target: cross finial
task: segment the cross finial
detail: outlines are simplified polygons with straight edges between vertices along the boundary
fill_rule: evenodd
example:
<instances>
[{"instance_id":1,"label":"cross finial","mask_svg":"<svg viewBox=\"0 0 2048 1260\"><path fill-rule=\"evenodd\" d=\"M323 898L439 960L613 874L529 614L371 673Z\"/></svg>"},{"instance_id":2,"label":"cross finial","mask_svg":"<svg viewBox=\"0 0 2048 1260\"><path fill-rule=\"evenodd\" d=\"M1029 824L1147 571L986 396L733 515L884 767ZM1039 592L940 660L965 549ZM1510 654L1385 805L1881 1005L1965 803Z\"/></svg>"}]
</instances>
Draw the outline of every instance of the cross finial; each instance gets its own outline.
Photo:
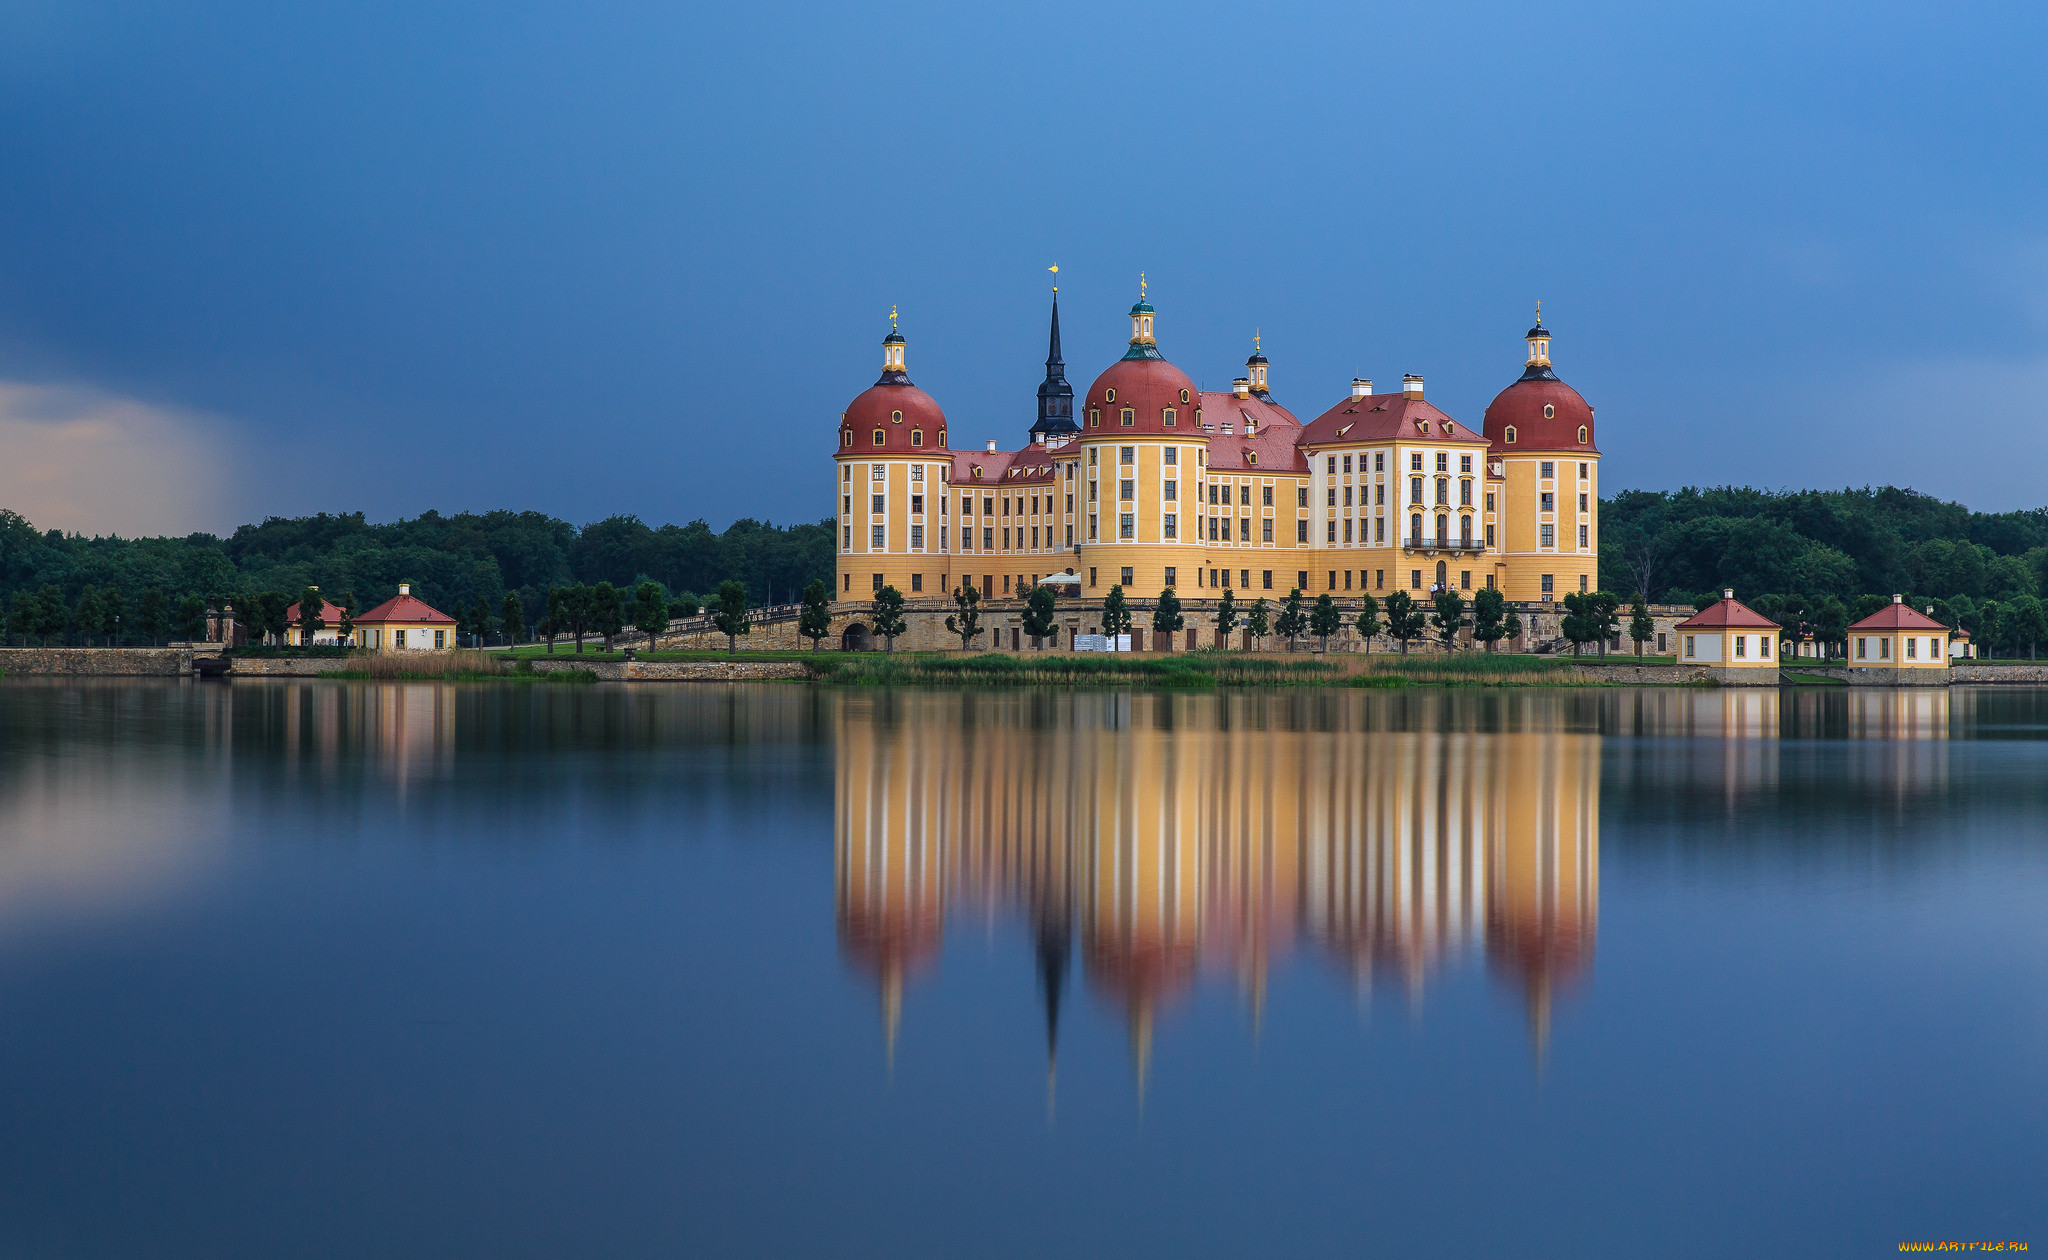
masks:
<instances>
[{"instance_id":1,"label":"cross finial","mask_svg":"<svg viewBox=\"0 0 2048 1260\"><path fill-rule=\"evenodd\" d=\"M896 330L898 321L897 306L893 303L890 316L892 325L892 331Z\"/></svg>"},{"instance_id":2,"label":"cross finial","mask_svg":"<svg viewBox=\"0 0 2048 1260\"><path fill-rule=\"evenodd\" d=\"M1257 326L1255 326L1255 335L1254 339L1255 345L1255 353L1262 352L1261 347L1261 343L1260 332Z\"/></svg>"}]
</instances>

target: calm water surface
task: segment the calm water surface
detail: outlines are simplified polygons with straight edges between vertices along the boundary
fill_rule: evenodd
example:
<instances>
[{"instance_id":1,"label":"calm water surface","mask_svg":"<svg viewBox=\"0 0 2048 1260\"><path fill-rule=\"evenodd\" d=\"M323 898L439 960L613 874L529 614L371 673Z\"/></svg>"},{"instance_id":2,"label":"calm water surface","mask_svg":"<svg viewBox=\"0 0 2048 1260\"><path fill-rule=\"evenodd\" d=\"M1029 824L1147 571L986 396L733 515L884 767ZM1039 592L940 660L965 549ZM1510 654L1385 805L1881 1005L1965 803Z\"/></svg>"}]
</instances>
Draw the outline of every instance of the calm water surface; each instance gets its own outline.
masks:
<instances>
[{"instance_id":1,"label":"calm water surface","mask_svg":"<svg viewBox=\"0 0 2048 1260\"><path fill-rule=\"evenodd\" d=\"M0 684L0 1255L25 1256L1107 1255L1876 1255L1918 1238L2048 1240L2048 692L1313 691L1225 694L862 692L767 686L540 687L10 680Z\"/></svg>"}]
</instances>

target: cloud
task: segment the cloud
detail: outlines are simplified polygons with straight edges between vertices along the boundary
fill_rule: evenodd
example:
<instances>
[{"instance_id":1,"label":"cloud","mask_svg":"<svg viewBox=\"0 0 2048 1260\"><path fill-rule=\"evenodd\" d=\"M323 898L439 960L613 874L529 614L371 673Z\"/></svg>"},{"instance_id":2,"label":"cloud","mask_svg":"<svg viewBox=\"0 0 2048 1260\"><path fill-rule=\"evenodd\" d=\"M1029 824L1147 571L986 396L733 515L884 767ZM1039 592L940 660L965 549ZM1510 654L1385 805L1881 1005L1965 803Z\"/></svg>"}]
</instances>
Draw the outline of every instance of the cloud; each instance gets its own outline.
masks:
<instances>
[{"instance_id":1,"label":"cloud","mask_svg":"<svg viewBox=\"0 0 2048 1260\"><path fill-rule=\"evenodd\" d=\"M122 536L180 535L198 530L223 532L234 527L234 506L223 499L232 484L235 445L224 425L203 416L164 408L87 387L42 385L0 380L0 506L16 511L40 528Z\"/></svg>"}]
</instances>

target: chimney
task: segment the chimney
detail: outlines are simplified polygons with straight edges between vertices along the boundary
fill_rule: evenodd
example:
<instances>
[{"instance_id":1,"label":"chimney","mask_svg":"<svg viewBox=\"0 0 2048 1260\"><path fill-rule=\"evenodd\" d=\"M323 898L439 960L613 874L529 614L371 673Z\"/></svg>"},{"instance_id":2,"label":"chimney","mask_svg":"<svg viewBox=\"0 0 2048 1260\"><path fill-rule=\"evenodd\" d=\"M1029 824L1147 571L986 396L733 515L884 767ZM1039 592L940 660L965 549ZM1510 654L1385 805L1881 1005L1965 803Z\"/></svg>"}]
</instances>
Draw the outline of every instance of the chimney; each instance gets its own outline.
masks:
<instances>
[{"instance_id":1,"label":"chimney","mask_svg":"<svg viewBox=\"0 0 2048 1260\"><path fill-rule=\"evenodd\" d=\"M1369 396L1372 392L1372 382L1368 379L1355 377L1351 384L1351 398L1355 400Z\"/></svg>"},{"instance_id":2,"label":"chimney","mask_svg":"<svg viewBox=\"0 0 2048 1260\"><path fill-rule=\"evenodd\" d=\"M1897 604L1902 603L1902 595L1895 593L1892 598L1892 603Z\"/></svg>"},{"instance_id":3,"label":"chimney","mask_svg":"<svg viewBox=\"0 0 2048 1260\"><path fill-rule=\"evenodd\" d=\"M1732 588L1724 588L1723 593L1723 599L1731 601L1735 598Z\"/></svg>"},{"instance_id":4,"label":"chimney","mask_svg":"<svg viewBox=\"0 0 2048 1260\"><path fill-rule=\"evenodd\" d=\"M410 586L408 582L399 584L398 592L400 596L410 596Z\"/></svg>"},{"instance_id":5,"label":"chimney","mask_svg":"<svg viewBox=\"0 0 2048 1260\"><path fill-rule=\"evenodd\" d=\"M995 453L997 449L997 442L991 438L986 444L986 449L988 453Z\"/></svg>"},{"instance_id":6,"label":"chimney","mask_svg":"<svg viewBox=\"0 0 2048 1260\"><path fill-rule=\"evenodd\" d=\"M1235 378L1232 385L1233 393L1240 398L1248 398L1250 394L1250 385L1249 378Z\"/></svg>"},{"instance_id":7,"label":"chimney","mask_svg":"<svg viewBox=\"0 0 2048 1260\"><path fill-rule=\"evenodd\" d=\"M1405 374L1403 378L1403 391L1407 398L1418 400L1422 399L1424 394L1424 377L1412 374Z\"/></svg>"}]
</instances>

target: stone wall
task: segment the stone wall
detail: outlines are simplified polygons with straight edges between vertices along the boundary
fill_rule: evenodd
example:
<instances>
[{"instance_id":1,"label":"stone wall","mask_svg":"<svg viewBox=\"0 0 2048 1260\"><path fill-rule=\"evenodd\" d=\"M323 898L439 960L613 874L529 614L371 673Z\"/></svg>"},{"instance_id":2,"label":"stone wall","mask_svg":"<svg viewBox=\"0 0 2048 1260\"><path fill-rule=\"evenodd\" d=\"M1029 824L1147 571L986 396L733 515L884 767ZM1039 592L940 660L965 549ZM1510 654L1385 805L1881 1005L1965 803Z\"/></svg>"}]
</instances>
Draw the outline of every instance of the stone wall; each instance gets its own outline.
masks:
<instances>
[{"instance_id":1,"label":"stone wall","mask_svg":"<svg viewBox=\"0 0 2048 1260\"><path fill-rule=\"evenodd\" d=\"M1972 661L1952 663L1948 673L1950 682L1957 684L1978 684L2029 685L2048 684L2048 662L2037 663L1987 663Z\"/></svg>"},{"instance_id":2,"label":"stone wall","mask_svg":"<svg viewBox=\"0 0 2048 1260\"><path fill-rule=\"evenodd\" d=\"M306 657L258 658L235 656L230 674L235 677L311 677L348 669L358 663L346 657Z\"/></svg>"},{"instance_id":3,"label":"stone wall","mask_svg":"<svg viewBox=\"0 0 2048 1260\"><path fill-rule=\"evenodd\" d=\"M545 673L587 670L601 681L727 681L808 680L815 675L805 663L798 661L579 661L572 655L566 658L531 660L534 673Z\"/></svg>"},{"instance_id":4,"label":"stone wall","mask_svg":"<svg viewBox=\"0 0 2048 1260\"><path fill-rule=\"evenodd\" d=\"M12 675L176 676L189 672L193 653L189 647L180 645L164 648L0 648L0 672Z\"/></svg>"},{"instance_id":5,"label":"stone wall","mask_svg":"<svg viewBox=\"0 0 2048 1260\"><path fill-rule=\"evenodd\" d=\"M1681 685L1723 681L1712 667L1701 665L1656 664L1646 665L1588 663L1577 666L1578 671L1590 681L1646 685ZM1778 682L1774 673L1766 681L1772 684ZM1746 684L1755 685L1756 679L1745 679ZM1744 671L1751 674L1758 671Z\"/></svg>"}]
</instances>

